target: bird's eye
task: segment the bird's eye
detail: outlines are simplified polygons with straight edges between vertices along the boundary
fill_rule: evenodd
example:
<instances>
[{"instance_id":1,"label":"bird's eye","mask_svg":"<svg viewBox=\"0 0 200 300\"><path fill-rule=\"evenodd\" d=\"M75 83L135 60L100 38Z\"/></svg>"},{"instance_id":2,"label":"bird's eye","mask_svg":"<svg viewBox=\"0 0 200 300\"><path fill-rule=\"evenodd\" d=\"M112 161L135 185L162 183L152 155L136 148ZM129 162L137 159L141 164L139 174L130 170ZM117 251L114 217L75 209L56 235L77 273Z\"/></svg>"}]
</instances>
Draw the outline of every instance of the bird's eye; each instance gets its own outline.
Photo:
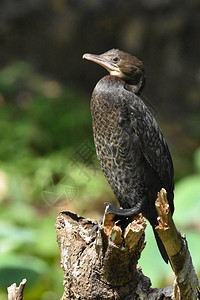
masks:
<instances>
[{"instance_id":1,"label":"bird's eye","mask_svg":"<svg viewBox=\"0 0 200 300\"><path fill-rule=\"evenodd\" d=\"M114 62L118 62L120 60L119 57L113 57L112 60Z\"/></svg>"}]
</instances>

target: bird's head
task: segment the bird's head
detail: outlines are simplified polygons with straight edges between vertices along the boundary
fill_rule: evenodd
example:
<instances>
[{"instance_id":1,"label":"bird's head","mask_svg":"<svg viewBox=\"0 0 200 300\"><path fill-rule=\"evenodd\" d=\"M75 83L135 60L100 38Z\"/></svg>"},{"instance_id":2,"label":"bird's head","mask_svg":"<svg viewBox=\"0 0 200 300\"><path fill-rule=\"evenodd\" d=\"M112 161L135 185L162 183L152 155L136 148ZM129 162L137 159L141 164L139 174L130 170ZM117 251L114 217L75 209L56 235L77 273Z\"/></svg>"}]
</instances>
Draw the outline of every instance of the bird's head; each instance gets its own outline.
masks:
<instances>
[{"instance_id":1,"label":"bird's head","mask_svg":"<svg viewBox=\"0 0 200 300\"><path fill-rule=\"evenodd\" d=\"M121 78L125 80L128 84L133 86L133 89L135 93L139 94L144 87L145 83L145 79L146 79L144 67L141 61L134 56L124 52L117 49L112 49L100 55L89 54L87 53L83 55L83 58L90 60L99 64L108 70L110 74Z\"/></svg>"}]
</instances>

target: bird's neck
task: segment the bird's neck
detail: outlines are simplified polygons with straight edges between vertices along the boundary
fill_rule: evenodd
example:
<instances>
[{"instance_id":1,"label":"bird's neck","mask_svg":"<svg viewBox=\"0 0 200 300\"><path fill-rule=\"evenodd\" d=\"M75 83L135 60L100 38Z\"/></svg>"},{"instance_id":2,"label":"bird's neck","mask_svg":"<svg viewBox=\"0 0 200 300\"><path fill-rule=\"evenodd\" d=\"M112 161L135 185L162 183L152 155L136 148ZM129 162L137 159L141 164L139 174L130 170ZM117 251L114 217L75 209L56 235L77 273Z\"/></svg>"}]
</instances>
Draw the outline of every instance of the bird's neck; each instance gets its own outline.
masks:
<instances>
[{"instance_id":1,"label":"bird's neck","mask_svg":"<svg viewBox=\"0 0 200 300\"><path fill-rule=\"evenodd\" d=\"M124 86L126 90L127 90L135 94L139 95L141 91L141 86L143 85L138 85L130 84L126 82L125 81L125 86Z\"/></svg>"},{"instance_id":2,"label":"bird's neck","mask_svg":"<svg viewBox=\"0 0 200 300\"><path fill-rule=\"evenodd\" d=\"M133 93L138 94L139 94L138 89L139 88L135 85L133 85L126 83L125 84L125 89Z\"/></svg>"},{"instance_id":3,"label":"bird's neck","mask_svg":"<svg viewBox=\"0 0 200 300\"><path fill-rule=\"evenodd\" d=\"M118 79L119 77L124 83L125 81L125 85L124 86L126 90L127 88L127 90L136 94L139 95L144 86L144 84L142 78L139 82L135 83L134 79L129 78L131 77L126 77L125 75L123 76L119 76L114 74L110 74L110 76Z\"/></svg>"}]
</instances>

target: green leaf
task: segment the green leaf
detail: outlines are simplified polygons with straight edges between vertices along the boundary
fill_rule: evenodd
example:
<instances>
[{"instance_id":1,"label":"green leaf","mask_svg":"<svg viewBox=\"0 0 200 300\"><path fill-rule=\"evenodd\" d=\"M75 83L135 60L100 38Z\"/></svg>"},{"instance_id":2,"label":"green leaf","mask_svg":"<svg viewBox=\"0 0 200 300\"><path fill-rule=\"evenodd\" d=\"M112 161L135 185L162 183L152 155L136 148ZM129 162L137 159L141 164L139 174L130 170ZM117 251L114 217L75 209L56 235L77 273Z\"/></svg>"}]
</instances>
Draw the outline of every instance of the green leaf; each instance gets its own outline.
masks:
<instances>
[{"instance_id":1,"label":"green leaf","mask_svg":"<svg viewBox=\"0 0 200 300\"><path fill-rule=\"evenodd\" d=\"M23 278L26 278L28 282L27 283L27 287L32 287L38 281L41 276L44 276L48 274L48 265L42 260L38 258L31 256L16 255L12 254L14 255L1 255L0 260L0 288L6 288L10 285L15 282L16 282L18 286L19 284Z\"/></svg>"},{"instance_id":2,"label":"green leaf","mask_svg":"<svg viewBox=\"0 0 200 300\"><path fill-rule=\"evenodd\" d=\"M1 256L4 253L8 253L8 251L12 251L25 245L34 243L36 239L36 231L33 229L24 228L10 224L11 223L1 222L0 225L0 252Z\"/></svg>"},{"instance_id":3,"label":"green leaf","mask_svg":"<svg viewBox=\"0 0 200 300\"><path fill-rule=\"evenodd\" d=\"M200 175L192 175L186 177L178 182L175 187L175 198L174 196L175 209L174 218L176 225L181 226L185 226L195 222L195 220L199 220L200 204Z\"/></svg>"}]
</instances>

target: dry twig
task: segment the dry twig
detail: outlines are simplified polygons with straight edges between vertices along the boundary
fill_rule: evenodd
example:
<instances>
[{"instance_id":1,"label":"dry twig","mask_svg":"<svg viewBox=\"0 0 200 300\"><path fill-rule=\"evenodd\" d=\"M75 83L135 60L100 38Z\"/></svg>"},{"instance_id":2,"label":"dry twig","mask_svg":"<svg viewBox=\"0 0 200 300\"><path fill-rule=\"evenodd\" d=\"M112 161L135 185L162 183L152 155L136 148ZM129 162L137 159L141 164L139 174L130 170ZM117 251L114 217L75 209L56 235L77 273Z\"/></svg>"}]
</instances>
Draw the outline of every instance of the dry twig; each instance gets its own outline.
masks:
<instances>
[{"instance_id":1,"label":"dry twig","mask_svg":"<svg viewBox=\"0 0 200 300\"><path fill-rule=\"evenodd\" d=\"M169 257L171 265L175 275L174 288L174 299L194 300L198 299L198 291L199 281L193 265L189 250L188 249L186 238L179 233L176 228L171 215L167 198L167 193L165 189L162 189L158 195L156 202L156 208L159 216L158 220L159 224L156 229L165 247Z\"/></svg>"},{"instance_id":2,"label":"dry twig","mask_svg":"<svg viewBox=\"0 0 200 300\"><path fill-rule=\"evenodd\" d=\"M8 300L22 300L23 298L23 293L25 285L27 281L26 279L23 279L18 288L16 285L16 283L14 283L10 286L7 288L8 292Z\"/></svg>"}]
</instances>

